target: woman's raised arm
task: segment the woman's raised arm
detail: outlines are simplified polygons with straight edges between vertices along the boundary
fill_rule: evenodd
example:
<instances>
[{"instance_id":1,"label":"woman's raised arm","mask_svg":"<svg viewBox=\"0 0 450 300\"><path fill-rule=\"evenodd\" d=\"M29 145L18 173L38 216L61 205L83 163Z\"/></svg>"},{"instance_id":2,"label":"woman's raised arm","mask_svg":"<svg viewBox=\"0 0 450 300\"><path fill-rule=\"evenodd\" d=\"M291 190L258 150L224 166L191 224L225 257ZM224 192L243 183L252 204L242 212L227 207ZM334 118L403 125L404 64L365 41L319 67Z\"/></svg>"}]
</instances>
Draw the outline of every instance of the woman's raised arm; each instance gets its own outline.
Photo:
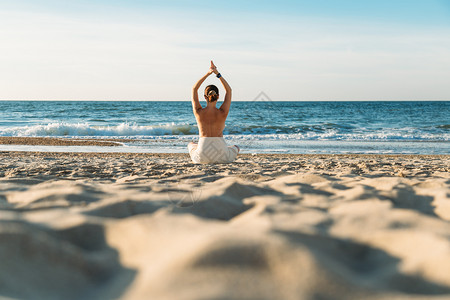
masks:
<instances>
[{"instance_id":1,"label":"woman's raised arm","mask_svg":"<svg viewBox=\"0 0 450 300\"><path fill-rule=\"evenodd\" d=\"M199 110L203 108L202 107L199 101L198 94L198 90L201 85L206 79L208 76L212 74L212 70L210 69L207 74L206 74L201 78L198 81L193 87L192 90L192 105L194 113L195 113Z\"/></svg>"},{"instance_id":2,"label":"woman's raised arm","mask_svg":"<svg viewBox=\"0 0 450 300\"><path fill-rule=\"evenodd\" d=\"M230 86L226 80L224 78L218 71L216 67L213 62L212 60L211 62L211 66L210 71L212 70L220 80L226 91L223 103L219 109L227 115L229 111L231 104L232 90Z\"/></svg>"}]
</instances>

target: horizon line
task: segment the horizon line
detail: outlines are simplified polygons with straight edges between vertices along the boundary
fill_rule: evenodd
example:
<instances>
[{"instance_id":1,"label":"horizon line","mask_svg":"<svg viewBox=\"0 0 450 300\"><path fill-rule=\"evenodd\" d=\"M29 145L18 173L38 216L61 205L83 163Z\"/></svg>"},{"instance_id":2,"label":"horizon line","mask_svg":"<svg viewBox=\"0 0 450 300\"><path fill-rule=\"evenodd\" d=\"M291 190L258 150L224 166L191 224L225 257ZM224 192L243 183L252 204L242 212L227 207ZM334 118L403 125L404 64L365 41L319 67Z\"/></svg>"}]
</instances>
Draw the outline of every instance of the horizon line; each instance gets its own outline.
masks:
<instances>
[{"instance_id":1,"label":"horizon line","mask_svg":"<svg viewBox=\"0 0 450 300\"><path fill-rule=\"evenodd\" d=\"M399 99L392 99L370 100L254 100L232 100L232 102L424 102L428 101L433 102L441 102L450 101L450 97L449 99ZM81 101L90 102L191 102L191 100L128 100L122 100L118 99L112 100L104 99L100 100L92 99L87 100L85 99L47 99L0 99L0 102L15 101L29 101L52 102L83 102ZM199 102L205 102L204 100Z\"/></svg>"}]
</instances>

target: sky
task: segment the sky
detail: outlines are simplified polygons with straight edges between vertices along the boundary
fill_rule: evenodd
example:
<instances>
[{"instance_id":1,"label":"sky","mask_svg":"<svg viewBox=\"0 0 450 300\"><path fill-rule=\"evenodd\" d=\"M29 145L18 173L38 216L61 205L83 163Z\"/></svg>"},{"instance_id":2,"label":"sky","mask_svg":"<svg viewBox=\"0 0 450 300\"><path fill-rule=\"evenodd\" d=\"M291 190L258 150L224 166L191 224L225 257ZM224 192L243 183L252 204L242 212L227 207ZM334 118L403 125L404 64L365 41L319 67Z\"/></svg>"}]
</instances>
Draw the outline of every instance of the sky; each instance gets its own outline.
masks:
<instances>
[{"instance_id":1,"label":"sky","mask_svg":"<svg viewBox=\"0 0 450 300\"><path fill-rule=\"evenodd\" d=\"M352 0L303 0L253 1L247 0L209 1L95 0L62 1L58 0L0 0L0 100L190 100L191 88L208 70L211 59L233 89L233 100L252 101L263 91L271 100L288 101L450 100L450 0L382 0L374 1ZM223 90L218 79L211 75L204 84L216 84Z\"/></svg>"}]
</instances>

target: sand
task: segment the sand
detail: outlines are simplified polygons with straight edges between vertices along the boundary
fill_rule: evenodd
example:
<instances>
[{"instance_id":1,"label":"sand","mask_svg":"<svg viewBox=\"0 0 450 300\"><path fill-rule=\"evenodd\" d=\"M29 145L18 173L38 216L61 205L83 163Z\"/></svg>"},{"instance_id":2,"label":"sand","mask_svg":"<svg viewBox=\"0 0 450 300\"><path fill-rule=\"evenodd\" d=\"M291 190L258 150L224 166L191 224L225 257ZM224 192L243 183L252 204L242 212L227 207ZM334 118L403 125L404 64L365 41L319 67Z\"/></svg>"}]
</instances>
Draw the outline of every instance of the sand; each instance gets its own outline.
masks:
<instances>
[{"instance_id":1,"label":"sand","mask_svg":"<svg viewBox=\"0 0 450 300\"><path fill-rule=\"evenodd\" d=\"M198 165L191 163L187 154L127 154L0 152L0 297L22 299L450 299L450 156L366 155L240 155L234 164Z\"/></svg>"}]
</instances>

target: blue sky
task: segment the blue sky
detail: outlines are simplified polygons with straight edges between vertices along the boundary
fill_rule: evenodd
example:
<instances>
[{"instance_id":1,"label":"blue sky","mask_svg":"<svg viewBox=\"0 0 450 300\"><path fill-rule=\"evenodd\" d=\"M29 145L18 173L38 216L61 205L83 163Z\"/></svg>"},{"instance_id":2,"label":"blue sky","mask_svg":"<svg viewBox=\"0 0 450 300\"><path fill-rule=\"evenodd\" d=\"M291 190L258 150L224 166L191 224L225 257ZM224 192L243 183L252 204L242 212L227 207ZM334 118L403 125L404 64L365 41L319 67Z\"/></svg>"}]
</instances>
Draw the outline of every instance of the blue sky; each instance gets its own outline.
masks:
<instances>
[{"instance_id":1,"label":"blue sky","mask_svg":"<svg viewBox=\"0 0 450 300\"><path fill-rule=\"evenodd\" d=\"M0 65L0 99L93 100L189 100L191 86L208 70L210 58L215 61L220 71L232 86L235 100L253 100L262 90L274 100L450 100L450 0L406 1L330 1L153 1L136 0L80 1L0 1ZM204 84L219 83L212 77Z\"/></svg>"}]
</instances>

